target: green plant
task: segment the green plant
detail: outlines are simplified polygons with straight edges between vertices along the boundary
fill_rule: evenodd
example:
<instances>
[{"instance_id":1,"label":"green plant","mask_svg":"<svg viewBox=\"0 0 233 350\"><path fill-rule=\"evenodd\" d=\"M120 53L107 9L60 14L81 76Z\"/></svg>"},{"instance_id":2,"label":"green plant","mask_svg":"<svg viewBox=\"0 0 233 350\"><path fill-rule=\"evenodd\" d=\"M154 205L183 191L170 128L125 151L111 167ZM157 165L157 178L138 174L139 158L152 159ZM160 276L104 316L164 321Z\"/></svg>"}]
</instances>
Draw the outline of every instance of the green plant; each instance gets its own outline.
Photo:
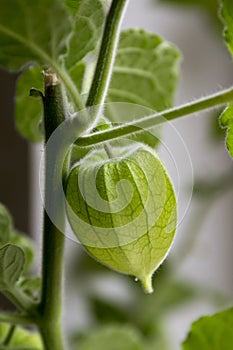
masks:
<instances>
[{"instance_id":1,"label":"green plant","mask_svg":"<svg viewBox=\"0 0 233 350\"><path fill-rule=\"evenodd\" d=\"M224 90L212 95L176 108L171 108L179 70L179 51L156 35L140 30L128 30L120 34L120 25L127 4L127 0L115 0L111 2L87 0L43 0L31 2L27 0L2 0L0 7L0 65L9 70L21 72L17 85L16 104L16 124L19 132L30 141L45 141L45 186L42 261L42 276L33 276L30 272L33 252L32 243L15 229L10 215L4 205L0 207L1 248L0 253L0 290L18 307L18 313L0 313L0 337L2 349L64 349L64 341L61 326L62 302L62 282L65 222L67 216L75 234L91 255L107 266L140 279L147 292L152 292L151 276L167 255L174 237L177 219L175 194L170 180L160 160L153 149L159 144L161 126L168 121L202 110L230 103L220 118L223 127L228 128L226 144L231 156L233 152L232 139L232 111L233 89ZM183 344L183 349L212 348L231 349L232 338L232 308L210 318L206 317L194 324L189 337ZM149 349L150 345L165 348L164 344L148 343L130 327L110 327L93 335L81 344L80 349L103 348L104 344L109 349ZM222 15L226 25L225 37L229 50L233 55L233 6L231 0L223 0ZM161 330L155 327L150 329L148 320L144 324L144 334L150 338ZM17 325L35 325L39 333L32 334ZM209 342L209 331L215 325L218 336ZM109 306L97 301L96 306L109 310ZM180 286L182 297L191 292ZM122 311L118 318L126 317ZM40 75L43 68L44 78ZM29 89L31 97L27 97Z\"/></svg>"}]
</instances>

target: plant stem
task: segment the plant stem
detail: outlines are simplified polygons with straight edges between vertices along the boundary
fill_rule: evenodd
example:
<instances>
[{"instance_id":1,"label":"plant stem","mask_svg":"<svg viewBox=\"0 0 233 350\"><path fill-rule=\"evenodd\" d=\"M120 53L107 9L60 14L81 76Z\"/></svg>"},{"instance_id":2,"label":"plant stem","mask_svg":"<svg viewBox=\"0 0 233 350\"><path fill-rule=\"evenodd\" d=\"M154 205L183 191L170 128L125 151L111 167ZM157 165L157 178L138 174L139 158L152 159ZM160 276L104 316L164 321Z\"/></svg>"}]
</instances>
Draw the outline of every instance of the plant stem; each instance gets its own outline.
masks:
<instances>
[{"instance_id":1,"label":"plant stem","mask_svg":"<svg viewBox=\"0 0 233 350\"><path fill-rule=\"evenodd\" d=\"M86 107L97 106L94 110L94 114L97 118L102 110L103 105L106 97L110 82L113 69L114 62L116 55L118 42L119 40L121 23L127 6L128 0L113 0L107 17L105 25L101 44L97 63L93 79L87 100ZM104 147L107 154L109 158L113 158L113 156L110 145L106 143Z\"/></svg>"},{"instance_id":2,"label":"plant stem","mask_svg":"<svg viewBox=\"0 0 233 350\"><path fill-rule=\"evenodd\" d=\"M61 325L62 293L62 287L64 244L64 234L53 224L45 209L44 212L43 247L42 274L42 295L40 304L38 310L40 317L38 324L46 350L63 350L63 343ZM66 119L66 111L64 107L61 85L57 78L55 73L49 69L45 74L44 118L45 138L46 144L55 129ZM56 163L60 154L59 147L58 147L55 154L51 154L46 147L45 152L45 207L51 206L52 210L60 217L64 218L64 209L56 195Z\"/></svg>"},{"instance_id":3,"label":"plant stem","mask_svg":"<svg viewBox=\"0 0 233 350\"><path fill-rule=\"evenodd\" d=\"M66 87L68 92L69 92L72 99L78 109L79 110L83 110L85 107L84 102L83 104L82 98L78 90L73 81L70 77L65 70L58 65L53 62L53 66L56 71Z\"/></svg>"},{"instance_id":4,"label":"plant stem","mask_svg":"<svg viewBox=\"0 0 233 350\"><path fill-rule=\"evenodd\" d=\"M78 139L75 144L81 147L85 147L99 144L108 141L115 139L151 128L162 123L183 117L190 114L212 108L233 101L233 87L219 92L215 94L205 97L193 102L189 103L158 113L156 113L146 117L113 128L91 134L91 135L84 136Z\"/></svg>"},{"instance_id":5,"label":"plant stem","mask_svg":"<svg viewBox=\"0 0 233 350\"><path fill-rule=\"evenodd\" d=\"M35 319L30 316L21 314L13 313L0 313L0 323L18 324L22 324L27 325L35 324L36 323Z\"/></svg>"},{"instance_id":6,"label":"plant stem","mask_svg":"<svg viewBox=\"0 0 233 350\"><path fill-rule=\"evenodd\" d=\"M100 109L105 100L109 85L112 73L114 60L115 60L117 46L120 33L120 28L121 24L128 0L113 0L106 20L104 31L99 54L94 76L86 104L86 107L100 105Z\"/></svg>"},{"instance_id":7,"label":"plant stem","mask_svg":"<svg viewBox=\"0 0 233 350\"><path fill-rule=\"evenodd\" d=\"M24 292L15 286L13 286L12 289L10 289L6 291L4 291L4 295L10 300L11 300L18 309L23 312L27 312L30 315L32 315L36 313L36 308L37 304L36 303L32 301L32 299L27 296Z\"/></svg>"},{"instance_id":8,"label":"plant stem","mask_svg":"<svg viewBox=\"0 0 233 350\"><path fill-rule=\"evenodd\" d=\"M10 343L16 329L16 326L15 325L11 325L7 335L3 343L2 344L2 345L7 347L7 345L8 347Z\"/></svg>"}]
</instances>

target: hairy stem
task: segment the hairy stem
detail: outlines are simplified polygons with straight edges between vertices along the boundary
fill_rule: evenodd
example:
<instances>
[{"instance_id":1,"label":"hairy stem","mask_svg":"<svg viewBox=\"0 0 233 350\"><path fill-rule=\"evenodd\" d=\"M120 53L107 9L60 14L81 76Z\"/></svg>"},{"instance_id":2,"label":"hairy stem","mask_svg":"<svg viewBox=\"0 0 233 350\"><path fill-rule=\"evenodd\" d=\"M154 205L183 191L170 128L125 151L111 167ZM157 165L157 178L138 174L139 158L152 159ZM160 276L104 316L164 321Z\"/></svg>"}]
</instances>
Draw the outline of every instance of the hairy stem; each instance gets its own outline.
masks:
<instances>
[{"instance_id":1,"label":"hairy stem","mask_svg":"<svg viewBox=\"0 0 233 350\"><path fill-rule=\"evenodd\" d=\"M91 134L80 138L76 141L76 145L81 147L85 147L98 144L115 139L151 128L162 123L183 117L190 114L212 108L233 101L233 87L219 92L215 94L205 97L193 102L189 103L158 113L153 114L129 123L124 124L113 128Z\"/></svg>"},{"instance_id":2,"label":"hairy stem","mask_svg":"<svg viewBox=\"0 0 233 350\"><path fill-rule=\"evenodd\" d=\"M117 46L120 33L120 28L122 20L126 7L128 0L113 0L106 20L104 31L99 54L94 76L86 104L86 107L100 105L100 109L105 100L109 85L112 73L114 60L115 59Z\"/></svg>"},{"instance_id":3,"label":"hairy stem","mask_svg":"<svg viewBox=\"0 0 233 350\"><path fill-rule=\"evenodd\" d=\"M42 295L40 304L38 310L40 316L38 324L44 344L45 350L63 350L63 345L61 319L63 282L62 284L63 272L64 238L64 234L56 227L45 210L44 211L43 249L42 272ZM67 114L64 105L61 85L57 78L55 73L49 69L45 74L44 118L45 138L46 144L54 131L65 119ZM59 146L54 154L45 148L45 208L53 210L61 218L65 218L64 210L56 194L56 183L58 180L56 174L56 164L60 155Z\"/></svg>"}]
</instances>

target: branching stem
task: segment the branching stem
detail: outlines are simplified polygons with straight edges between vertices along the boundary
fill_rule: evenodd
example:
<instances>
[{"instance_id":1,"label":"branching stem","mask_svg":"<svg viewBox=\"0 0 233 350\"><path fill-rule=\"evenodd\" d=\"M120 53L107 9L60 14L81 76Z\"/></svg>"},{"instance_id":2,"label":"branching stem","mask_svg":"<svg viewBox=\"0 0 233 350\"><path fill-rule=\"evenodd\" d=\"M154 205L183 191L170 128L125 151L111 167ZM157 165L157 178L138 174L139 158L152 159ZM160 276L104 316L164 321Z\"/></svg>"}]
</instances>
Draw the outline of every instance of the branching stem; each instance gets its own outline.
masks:
<instances>
[{"instance_id":1,"label":"branching stem","mask_svg":"<svg viewBox=\"0 0 233 350\"><path fill-rule=\"evenodd\" d=\"M115 139L151 128L157 125L189 115L198 112L218 106L233 101L233 87L219 92L215 94L202 98L193 102L182 105L162 112L153 114L137 120L109 129L102 131L97 132L80 138L76 141L76 145L81 147L85 147L99 144L108 141Z\"/></svg>"}]
</instances>

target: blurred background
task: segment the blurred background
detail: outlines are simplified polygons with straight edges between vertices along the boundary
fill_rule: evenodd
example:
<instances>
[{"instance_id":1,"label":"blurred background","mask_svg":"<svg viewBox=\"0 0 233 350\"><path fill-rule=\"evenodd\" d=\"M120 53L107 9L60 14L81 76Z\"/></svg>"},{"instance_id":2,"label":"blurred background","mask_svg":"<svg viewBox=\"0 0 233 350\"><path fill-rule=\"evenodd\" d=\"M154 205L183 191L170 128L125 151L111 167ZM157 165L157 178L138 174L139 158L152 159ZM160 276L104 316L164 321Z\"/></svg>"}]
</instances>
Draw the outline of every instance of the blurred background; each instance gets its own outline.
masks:
<instances>
[{"instance_id":1,"label":"blurred background","mask_svg":"<svg viewBox=\"0 0 233 350\"><path fill-rule=\"evenodd\" d=\"M189 207L184 218L178 229L177 237L171 253L168 259L154 276L154 295L144 295L140 285L131 278L109 271L89 258L79 245L67 239L66 274L66 292L64 324L74 344L85 337L89 330L112 324L127 325L135 329L148 342L148 349L175 350L180 348L180 342L184 340L192 321L204 314L213 313L231 304L233 297L233 238L232 234L233 222L232 210L233 204L233 164L225 149L223 132L218 125L218 118L221 108L207 113L196 114L172 123L181 136L185 143L191 158L194 178L194 184L190 178L189 168L174 144L174 155L179 161L179 170L182 180L178 205ZM123 24L123 28L142 28L160 35L177 46L182 53L181 76L175 102L178 105L212 93L233 84L233 64L222 39L222 25L217 16L218 8L217 1L147 0L131 0ZM41 146L26 143L15 131L13 115L14 111L13 100L16 76L0 70L0 99L1 111L0 140L1 168L0 195L1 201L9 208L14 217L16 227L34 236L39 245L42 219L42 207L39 188L39 169L41 154ZM163 128L163 141L171 143L171 126ZM188 206L187 193L193 190L192 203ZM168 169L172 179L176 175Z\"/></svg>"}]
</instances>

